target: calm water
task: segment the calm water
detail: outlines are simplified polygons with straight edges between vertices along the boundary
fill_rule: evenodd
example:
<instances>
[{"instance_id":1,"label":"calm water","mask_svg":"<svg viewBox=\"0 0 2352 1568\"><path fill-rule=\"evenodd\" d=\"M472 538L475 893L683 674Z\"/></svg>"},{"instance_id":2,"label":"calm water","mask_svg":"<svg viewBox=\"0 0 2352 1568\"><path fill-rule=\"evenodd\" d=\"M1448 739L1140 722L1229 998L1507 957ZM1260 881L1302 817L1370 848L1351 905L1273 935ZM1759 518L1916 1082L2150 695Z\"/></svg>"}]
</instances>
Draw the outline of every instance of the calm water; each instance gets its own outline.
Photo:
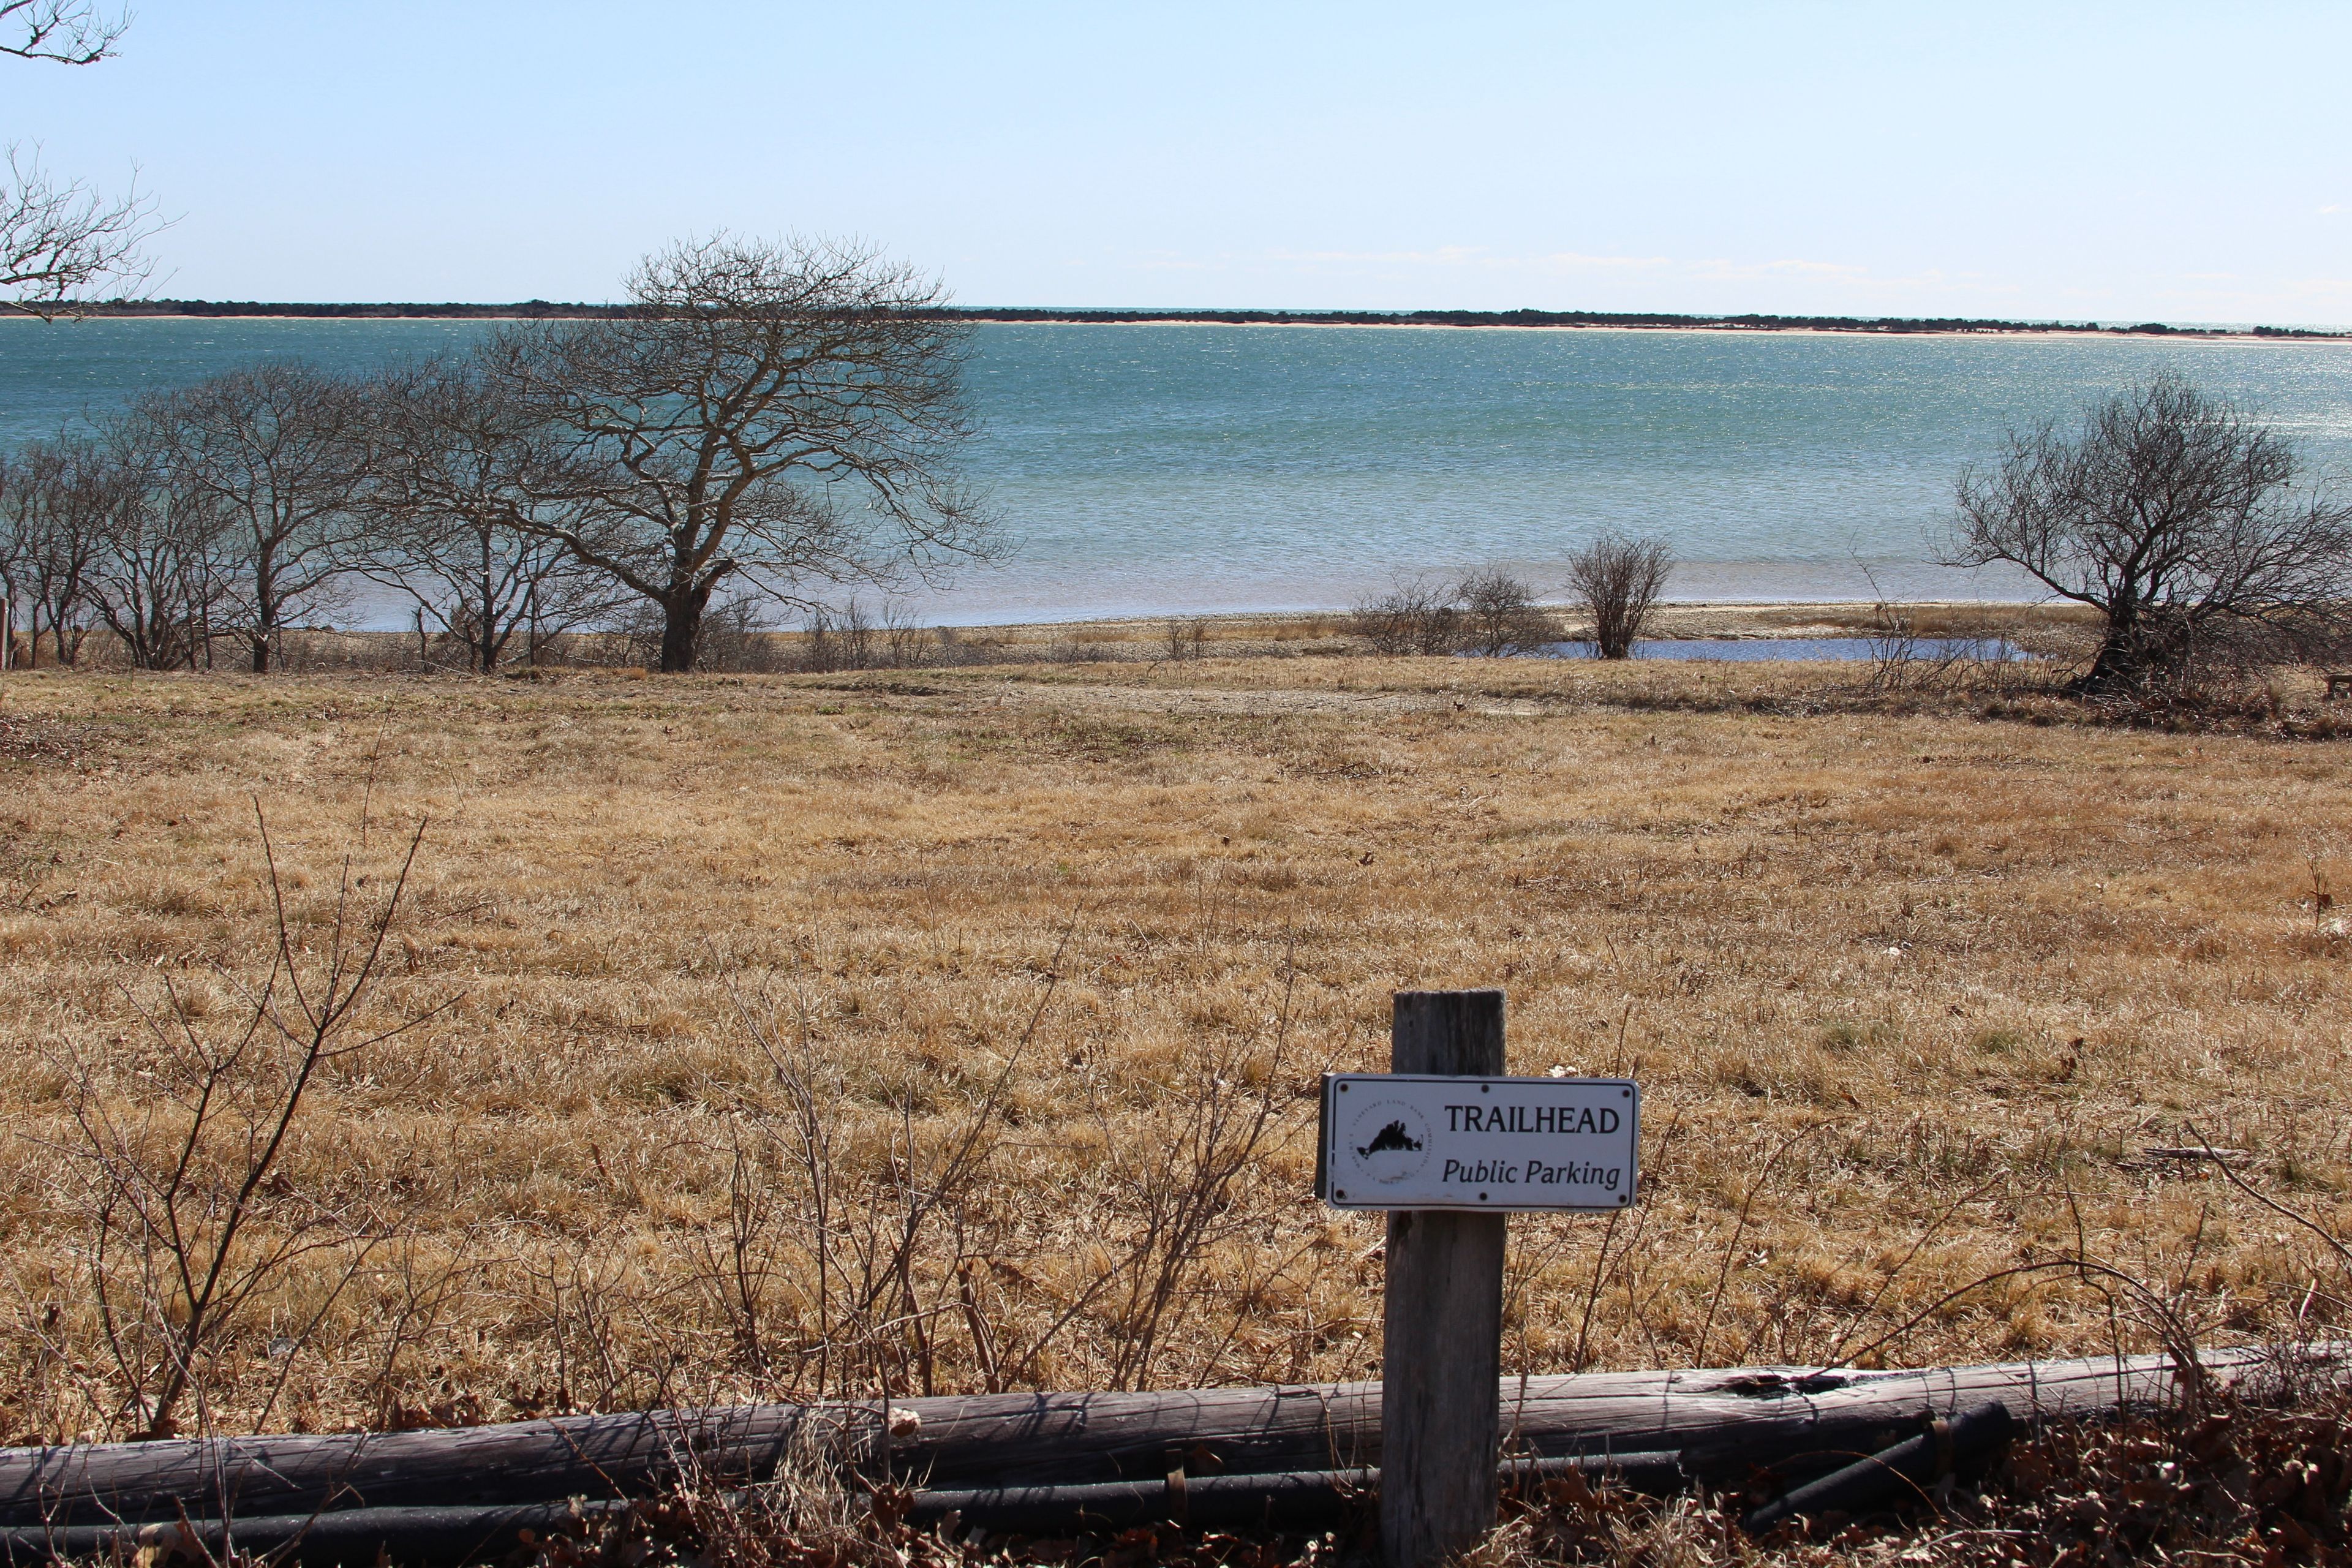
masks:
<instances>
[{"instance_id":1,"label":"calm water","mask_svg":"<svg viewBox=\"0 0 2352 1568\"><path fill-rule=\"evenodd\" d=\"M1684 563L1673 587L1682 598L1870 597L1865 565L1888 593L2019 597L2013 581L1971 579L1928 565L1957 468L1990 452L2006 425L2071 412L2126 378L2167 364L2260 408L2323 465L2352 473L2352 347L2321 344L2187 344L2136 340L1999 340L1552 331L988 324L979 330L971 393L988 432L971 464L1020 544L1005 567L964 574L927 612L955 622L1344 605L1400 573L1507 563L1556 585L1563 556L1602 527L1669 535ZM0 321L0 441L43 433L79 413L261 356L299 356L350 368L466 343L481 325L437 321L145 321L59 325Z\"/></svg>"}]
</instances>

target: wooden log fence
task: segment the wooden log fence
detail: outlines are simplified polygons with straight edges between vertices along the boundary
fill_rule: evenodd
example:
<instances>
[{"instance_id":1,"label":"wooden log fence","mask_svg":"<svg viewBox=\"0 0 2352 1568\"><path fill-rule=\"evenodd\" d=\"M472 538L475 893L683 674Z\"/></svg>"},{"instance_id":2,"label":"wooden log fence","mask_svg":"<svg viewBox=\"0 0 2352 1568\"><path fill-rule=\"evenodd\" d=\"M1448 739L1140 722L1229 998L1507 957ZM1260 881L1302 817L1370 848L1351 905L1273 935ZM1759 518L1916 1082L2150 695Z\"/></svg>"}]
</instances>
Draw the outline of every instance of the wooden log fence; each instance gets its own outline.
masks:
<instances>
[{"instance_id":1,"label":"wooden log fence","mask_svg":"<svg viewBox=\"0 0 2352 1568\"><path fill-rule=\"evenodd\" d=\"M217 1532L223 1521L270 1521L321 1546L295 1552L302 1562L373 1561L381 1545L395 1563L462 1562L510 1550L520 1527L542 1531L557 1517L686 1484L708 1489L752 1485L774 1476L797 1445L918 1489L919 1515L924 1494L1007 1497L1041 1489L1120 1487L1169 1506L1198 1479L1370 1470L1380 1463L1381 1386L1355 1384L1137 1394L1004 1394L804 1406L778 1405L567 1417L475 1427L394 1433L175 1439L151 1443L0 1449L0 1563L42 1563L62 1544L79 1553L185 1519ZM1746 1485L1766 1471L1783 1484L1825 1472L1916 1433L1922 1419L1999 1404L2021 1424L2175 1404L2184 1387L2172 1358L2158 1354L1888 1372L1777 1367L1535 1376L1500 1381L1498 1445L1506 1456L1606 1461L1612 1454L1674 1463L1701 1484ZM2201 1378L2215 1390L2244 1385L2277 1370L2259 1351L2214 1351L2200 1358Z\"/></svg>"}]
</instances>

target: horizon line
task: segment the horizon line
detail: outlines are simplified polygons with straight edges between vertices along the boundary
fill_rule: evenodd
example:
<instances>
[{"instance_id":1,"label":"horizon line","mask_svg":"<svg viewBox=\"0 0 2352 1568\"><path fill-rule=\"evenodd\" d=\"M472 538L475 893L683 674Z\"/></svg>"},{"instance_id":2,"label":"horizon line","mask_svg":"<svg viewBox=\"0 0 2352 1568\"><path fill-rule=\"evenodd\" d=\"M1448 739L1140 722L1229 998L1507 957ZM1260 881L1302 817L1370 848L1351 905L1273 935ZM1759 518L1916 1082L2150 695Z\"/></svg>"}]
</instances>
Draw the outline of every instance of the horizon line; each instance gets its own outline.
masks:
<instances>
[{"instance_id":1,"label":"horizon line","mask_svg":"<svg viewBox=\"0 0 2352 1568\"><path fill-rule=\"evenodd\" d=\"M1810 314L1751 311L1696 312L1517 310L1090 306L1008 305L945 305L922 313L982 321L1096 324L1136 323L1397 325L1522 327L1689 328L1901 334L2033 333L2291 339L2352 338L2352 327L2047 318ZM513 301L276 301L160 299L93 301L53 312L63 319L168 317L320 319L597 319L622 316L635 308L627 304L530 300ZM18 307L18 312L37 320L39 313Z\"/></svg>"}]
</instances>

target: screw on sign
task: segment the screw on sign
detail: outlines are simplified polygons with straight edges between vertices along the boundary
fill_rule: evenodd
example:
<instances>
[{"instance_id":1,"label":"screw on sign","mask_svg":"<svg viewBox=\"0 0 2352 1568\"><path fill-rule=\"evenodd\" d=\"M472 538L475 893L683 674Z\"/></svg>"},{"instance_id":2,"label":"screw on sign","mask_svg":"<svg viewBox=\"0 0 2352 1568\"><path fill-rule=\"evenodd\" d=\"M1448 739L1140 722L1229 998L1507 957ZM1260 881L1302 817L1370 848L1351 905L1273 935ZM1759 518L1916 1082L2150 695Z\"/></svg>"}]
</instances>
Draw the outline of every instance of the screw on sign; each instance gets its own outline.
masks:
<instances>
[{"instance_id":1,"label":"screw on sign","mask_svg":"<svg viewBox=\"0 0 2352 1568\"><path fill-rule=\"evenodd\" d=\"M1316 1190L1332 1207L1388 1211L1380 1514L1384 1568L1429 1568L1473 1545L1495 1520L1505 1215L1513 1211L1613 1212L1636 1198L1640 1092L1630 1079L1513 1078L1504 1074L1504 993L1490 991L1400 993L1394 996L1391 1074L1327 1074L1323 1086Z\"/></svg>"}]
</instances>

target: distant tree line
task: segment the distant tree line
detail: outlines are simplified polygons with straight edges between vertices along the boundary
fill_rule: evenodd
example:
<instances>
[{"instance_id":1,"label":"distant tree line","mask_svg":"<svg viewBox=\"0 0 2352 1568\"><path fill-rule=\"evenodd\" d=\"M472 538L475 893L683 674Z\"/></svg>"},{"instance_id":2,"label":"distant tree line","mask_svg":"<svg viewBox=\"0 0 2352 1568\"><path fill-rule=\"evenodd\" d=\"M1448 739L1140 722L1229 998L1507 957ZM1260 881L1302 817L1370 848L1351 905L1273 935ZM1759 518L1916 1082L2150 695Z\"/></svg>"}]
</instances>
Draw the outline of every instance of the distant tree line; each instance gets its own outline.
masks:
<instances>
[{"instance_id":1,"label":"distant tree line","mask_svg":"<svg viewBox=\"0 0 2352 1568\"><path fill-rule=\"evenodd\" d=\"M658 623L658 668L691 670L715 600L814 606L845 585L891 589L992 552L993 519L957 481L954 463L971 428L960 396L964 329L937 313L938 286L866 250L824 243L758 243L723 237L653 255L632 276L628 309L600 319L512 321L467 352L354 376L297 362L268 361L140 401L90 427L30 444L0 460L0 593L39 661L75 664L93 629L106 628L142 668L194 668L226 639L255 673L274 668L287 630L328 616L372 584L465 647L472 668L488 671L571 628L646 616Z\"/></svg>"},{"instance_id":2,"label":"distant tree line","mask_svg":"<svg viewBox=\"0 0 2352 1568\"><path fill-rule=\"evenodd\" d=\"M2085 334L2215 337L2236 335L2235 329L2178 326L2156 321L2113 327L2092 321L2042 321L1975 318L1874 318L1763 314L1699 315L1662 312L1421 310L1409 311L1097 309L1045 307L967 307L940 303L919 308L952 320L975 322L1100 324L1386 325L1495 327L1727 328L1765 331L1795 330L1889 334L2058 332ZM530 300L503 304L408 302L303 303L142 299L88 304L81 313L126 317L173 315L205 317L408 319L593 318L625 314L630 306ZM2324 330L2257 326L2246 330L2253 336L2281 339L2339 339L2352 334Z\"/></svg>"}]
</instances>

